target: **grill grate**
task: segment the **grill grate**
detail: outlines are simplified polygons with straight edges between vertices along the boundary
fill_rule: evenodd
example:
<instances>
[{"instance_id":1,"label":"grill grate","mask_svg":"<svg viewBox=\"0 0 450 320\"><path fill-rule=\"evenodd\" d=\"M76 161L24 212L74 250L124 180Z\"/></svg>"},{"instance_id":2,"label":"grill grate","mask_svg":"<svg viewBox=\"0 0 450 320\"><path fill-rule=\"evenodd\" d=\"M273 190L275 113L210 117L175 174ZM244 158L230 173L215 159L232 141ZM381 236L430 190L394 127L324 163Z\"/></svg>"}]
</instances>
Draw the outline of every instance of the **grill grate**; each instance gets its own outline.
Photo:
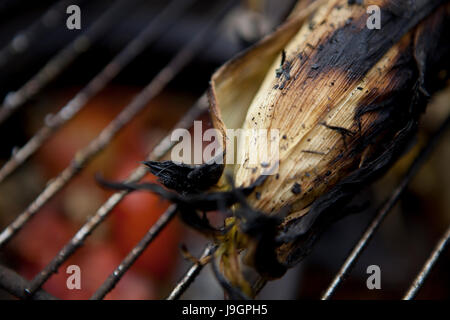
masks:
<instances>
[{"instance_id":1,"label":"grill grate","mask_svg":"<svg viewBox=\"0 0 450 320\"><path fill-rule=\"evenodd\" d=\"M83 149L78 152L69 165L56 178L49 182L33 202L8 226L0 233L0 250L4 247L41 208L70 182L92 160L109 144L120 131L132 121L135 117L184 67L188 65L205 45L207 32L216 26L237 1L228 1L224 4L219 4L199 34L188 42L175 56L119 114L106 128ZM80 91L56 114L47 116L45 126L11 157L0 170L0 183L20 166L32 155L59 129L77 114L84 106L169 27L177 21L196 0L173 0L115 57ZM87 31L75 39L48 61L40 71L15 92L7 95L0 111L0 123L7 120L9 116L56 78L81 54L89 49L94 42L103 34L107 32L111 23L137 1L127 1L121 0L115 2ZM0 265L0 287L16 297L23 299L56 299L40 288L57 271L59 267L79 249L87 238L104 220L118 203L127 196L128 191L121 191L113 194L87 221L42 271L29 282L10 269ZM402 181L378 213L353 249L330 285L321 298L330 299L349 273L384 219L392 209L411 180L439 140L450 122L448 118L412 164ZM129 253L93 295L91 299L102 299L112 290L122 277L160 232L176 214L175 206L171 206L160 217L135 247ZM403 299L414 298L449 241L450 227L434 249ZM49 27L60 16L61 8L67 7L67 1L60 1L46 12L42 18L16 37L36 38L45 26ZM204 267L199 263L194 263L176 285L167 298L169 300L178 299L190 285ZM207 110L208 102L204 94L179 121L174 128L187 128ZM159 160L175 145L167 135L148 155L147 160ZM15 39L0 52L0 65L4 65L16 50L12 50ZM144 166L138 166L128 178L128 182L137 182L148 173ZM208 244L201 255L202 259L214 252L214 245Z\"/></svg>"}]
</instances>

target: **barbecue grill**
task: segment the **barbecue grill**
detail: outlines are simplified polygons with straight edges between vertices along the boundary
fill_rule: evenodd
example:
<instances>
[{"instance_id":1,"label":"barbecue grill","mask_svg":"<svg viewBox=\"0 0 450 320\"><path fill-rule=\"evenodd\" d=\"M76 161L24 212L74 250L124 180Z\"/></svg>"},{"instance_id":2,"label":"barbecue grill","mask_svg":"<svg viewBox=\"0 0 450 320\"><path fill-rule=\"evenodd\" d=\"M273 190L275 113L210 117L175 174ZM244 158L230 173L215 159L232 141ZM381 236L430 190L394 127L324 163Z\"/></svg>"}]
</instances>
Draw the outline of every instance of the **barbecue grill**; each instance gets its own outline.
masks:
<instances>
[{"instance_id":1,"label":"barbecue grill","mask_svg":"<svg viewBox=\"0 0 450 320\"><path fill-rule=\"evenodd\" d=\"M243 2L190 0L154 1L147 3L139 0L129 1L46 1L31 5L26 15L20 13L24 1L4 1L0 8L0 16L13 18L4 20L0 37L4 46L0 51L0 69L5 70L2 81L4 99L0 109L0 124L2 128L2 156L4 160L0 169L0 184L15 179L15 175L42 146L88 105L89 101L109 85L123 72L134 75L139 68L133 65L141 55L156 57L154 51L173 52L171 59L153 59L150 68L158 68L138 75L140 83L148 82L103 130L74 156L71 162L44 187L22 212L14 213L13 219L3 226L0 235L0 250L6 252L10 243L32 219L39 219L40 210L84 171L86 166L111 144L119 133L132 123L151 101L175 81L187 86L194 86L195 92L200 92L195 103L177 122L174 128L190 128L194 120L206 115L208 104L206 95L201 93L207 86L207 79L192 81L178 80L180 74L187 79L195 73L194 69L206 66L207 73L256 40L271 28L280 23L293 5L293 1L268 1L263 11L265 24L248 34L238 34L238 26L230 22L244 6ZM80 250L89 237L100 227L118 204L130 194L126 190L114 193L96 210L44 268L29 281L18 274L8 262L7 255L2 255L0 262L0 288L12 296L22 299L56 299L42 288L67 260ZM323 293L315 298L329 299L338 293L338 288L345 287L345 279L351 276L351 271L408 187L416 174L445 135L449 122L448 117L417 153L397 187L390 194L386 202L372 215L368 214L356 226L360 229L350 231L356 236L363 234L351 248L347 246L343 251L351 250L329 285L318 290ZM29 139L23 131L23 126L17 124L23 117L25 110L56 82L70 83L76 66L81 67L90 59L102 62L102 67L93 76L87 67L87 76L74 78L81 89L55 113L46 115L44 123ZM170 206L127 255L90 298L95 300L105 298L114 288L152 242L176 215L175 206ZM450 238L450 225L440 237L421 266L413 266L418 275L405 287L403 299L414 299L436 264L448 265L448 254L445 250ZM166 295L168 300L179 299L203 273L206 266L198 262L212 253L215 249L213 244L205 243L203 251L191 265L184 268L185 272ZM66 8L72 4L80 5L82 12L82 30L70 31L65 26ZM174 145L169 134L157 142L147 157L148 160L159 160L164 158ZM131 182L140 181L149 171L142 165L137 165L127 180ZM105 48L116 54L109 58L97 53ZM19 138L11 138L10 132L16 132ZM364 229L363 224L370 218L368 226ZM307 272L299 267L294 272ZM127 34L133 34L131 40L127 40ZM191 68L191 72L182 72L187 68ZM19 66L27 66L26 72ZM11 157L5 156L12 150ZM331 273L323 278L330 279Z\"/></svg>"}]
</instances>

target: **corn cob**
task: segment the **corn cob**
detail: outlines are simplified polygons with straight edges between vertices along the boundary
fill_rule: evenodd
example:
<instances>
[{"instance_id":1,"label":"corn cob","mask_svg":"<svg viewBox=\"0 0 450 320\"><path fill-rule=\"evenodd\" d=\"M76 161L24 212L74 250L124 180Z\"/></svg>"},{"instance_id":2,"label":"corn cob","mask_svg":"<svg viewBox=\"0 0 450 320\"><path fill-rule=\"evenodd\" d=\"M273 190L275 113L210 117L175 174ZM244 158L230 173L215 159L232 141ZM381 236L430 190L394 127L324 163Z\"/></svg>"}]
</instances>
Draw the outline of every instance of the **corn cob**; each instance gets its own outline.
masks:
<instances>
[{"instance_id":1,"label":"corn cob","mask_svg":"<svg viewBox=\"0 0 450 320\"><path fill-rule=\"evenodd\" d=\"M228 128L261 129L279 129L281 138L278 157L255 166L246 165L245 160L258 151L258 141L248 141L240 146L245 164L228 164L237 186L248 187L254 184L269 167L277 167L278 173L267 177L247 199L250 206L268 216L274 215L285 207L290 211L277 230L278 236L272 247L258 245L259 237L245 237L242 219L236 219L232 237L228 237L218 253L222 258L222 268L227 278L249 295L252 291L242 277L238 260L233 252L247 249L247 260L263 275L270 277L282 275L283 271L276 263L289 267L298 262L309 250L322 225L336 218L336 210L343 207L352 195L382 173L398 158L416 127L417 119L424 108L429 94L426 90L435 90L434 77L448 54L448 16L450 6L442 1L370 1L370 5L377 5L381 10L381 30L369 29L366 24L368 16L364 2L355 3L346 0L300 1L287 23L257 45L226 64L213 75L210 90L211 113L214 125L225 136ZM270 248L276 251L275 264L270 262ZM226 153L226 137L221 144Z\"/></svg>"}]
</instances>

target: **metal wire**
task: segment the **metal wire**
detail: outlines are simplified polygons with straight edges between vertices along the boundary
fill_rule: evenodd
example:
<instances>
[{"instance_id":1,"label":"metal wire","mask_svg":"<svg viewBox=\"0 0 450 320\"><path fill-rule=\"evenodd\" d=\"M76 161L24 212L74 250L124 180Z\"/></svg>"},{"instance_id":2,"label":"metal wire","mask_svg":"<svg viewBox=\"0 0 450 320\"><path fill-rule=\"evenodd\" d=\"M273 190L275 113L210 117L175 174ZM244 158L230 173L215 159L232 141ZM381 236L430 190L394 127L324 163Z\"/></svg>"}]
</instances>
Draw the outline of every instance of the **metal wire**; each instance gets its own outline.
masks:
<instances>
[{"instance_id":1,"label":"metal wire","mask_svg":"<svg viewBox=\"0 0 450 320\"><path fill-rule=\"evenodd\" d=\"M14 55L26 51L34 41L38 40L43 32L53 27L61 20L65 13L68 6L72 4L78 4L84 0L73 1L69 0L61 0L49 8L41 17L25 30L22 31L16 34L6 46L0 50L0 67L5 66Z\"/></svg>"},{"instance_id":2,"label":"metal wire","mask_svg":"<svg viewBox=\"0 0 450 320\"><path fill-rule=\"evenodd\" d=\"M431 270L448 244L450 239L450 226L446 232L439 241L434 249L421 270L413 282L413 283L403 298L403 300L410 300L415 298L415 297L427 278Z\"/></svg>"},{"instance_id":3,"label":"metal wire","mask_svg":"<svg viewBox=\"0 0 450 320\"><path fill-rule=\"evenodd\" d=\"M96 76L80 91L55 115L48 115L44 126L21 148L15 151L11 158L0 170L0 182L2 181L18 167L26 161L35 151L41 147L43 143L49 139L53 133L68 121L72 119L86 104L92 97L105 88L108 83L139 54L162 34L172 24L178 19L187 7L196 0L172 0L157 17L150 22L143 31L126 46L116 57L111 60L101 72ZM0 247L3 239L0 235Z\"/></svg>"},{"instance_id":4,"label":"metal wire","mask_svg":"<svg viewBox=\"0 0 450 320\"><path fill-rule=\"evenodd\" d=\"M88 50L94 42L106 32L110 28L112 23L125 12L128 7L130 7L140 0L126 1L128 0L119 0L92 24L85 33L77 37L69 44L61 50L44 65L37 73L15 92L11 92L7 94L0 108L0 124L4 122L7 118L27 102L31 97L35 95L59 75L82 53ZM0 182L5 178L7 174L0 174Z\"/></svg>"},{"instance_id":5,"label":"metal wire","mask_svg":"<svg viewBox=\"0 0 450 320\"><path fill-rule=\"evenodd\" d=\"M165 300L178 300L181 296L188 288L199 274L204 267L204 265L200 263L194 263L176 285L169 295ZM213 244L208 244L202 253L199 260L207 257L213 254L217 247Z\"/></svg>"},{"instance_id":6,"label":"metal wire","mask_svg":"<svg viewBox=\"0 0 450 320\"><path fill-rule=\"evenodd\" d=\"M450 117L448 117L416 158L401 182L397 188L396 188L387 202L377 214L366 230L345 261L341 268L326 291L321 298L322 300L326 300L330 299L344 279L346 278L362 252L368 244L375 232L381 224L384 219L400 198L401 195L409 183L426 160L449 125L450 123Z\"/></svg>"}]
</instances>

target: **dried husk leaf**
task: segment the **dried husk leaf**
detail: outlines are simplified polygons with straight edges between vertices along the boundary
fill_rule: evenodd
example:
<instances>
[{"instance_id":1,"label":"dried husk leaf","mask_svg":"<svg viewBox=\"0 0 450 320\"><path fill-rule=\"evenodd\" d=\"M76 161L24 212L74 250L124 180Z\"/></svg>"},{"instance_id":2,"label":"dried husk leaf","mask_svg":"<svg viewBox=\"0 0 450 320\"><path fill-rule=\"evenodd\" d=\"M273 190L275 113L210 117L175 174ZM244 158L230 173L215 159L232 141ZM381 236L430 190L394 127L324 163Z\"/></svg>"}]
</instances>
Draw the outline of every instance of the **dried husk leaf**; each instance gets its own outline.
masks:
<instances>
[{"instance_id":1,"label":"dried husk leaf","mask_svg":"<svg viewBox=\"0 0 450 320\"><path fill-rule=\"evenodd\" d=\"M273 62L295 34L306 19L322 4L327 0L320 0L309 5L297 15L293 17L272 34L264 39L257 45L239 55L224 65L214 73L211 80L211 84L209 92L210 104L210 111L214 127L220 130L225 140L226 136L226 129L236 129L241 128L251 102L259 89L267 73ZM307 4L309 0L299 2Z\"/></svg>"}]
</instances>

